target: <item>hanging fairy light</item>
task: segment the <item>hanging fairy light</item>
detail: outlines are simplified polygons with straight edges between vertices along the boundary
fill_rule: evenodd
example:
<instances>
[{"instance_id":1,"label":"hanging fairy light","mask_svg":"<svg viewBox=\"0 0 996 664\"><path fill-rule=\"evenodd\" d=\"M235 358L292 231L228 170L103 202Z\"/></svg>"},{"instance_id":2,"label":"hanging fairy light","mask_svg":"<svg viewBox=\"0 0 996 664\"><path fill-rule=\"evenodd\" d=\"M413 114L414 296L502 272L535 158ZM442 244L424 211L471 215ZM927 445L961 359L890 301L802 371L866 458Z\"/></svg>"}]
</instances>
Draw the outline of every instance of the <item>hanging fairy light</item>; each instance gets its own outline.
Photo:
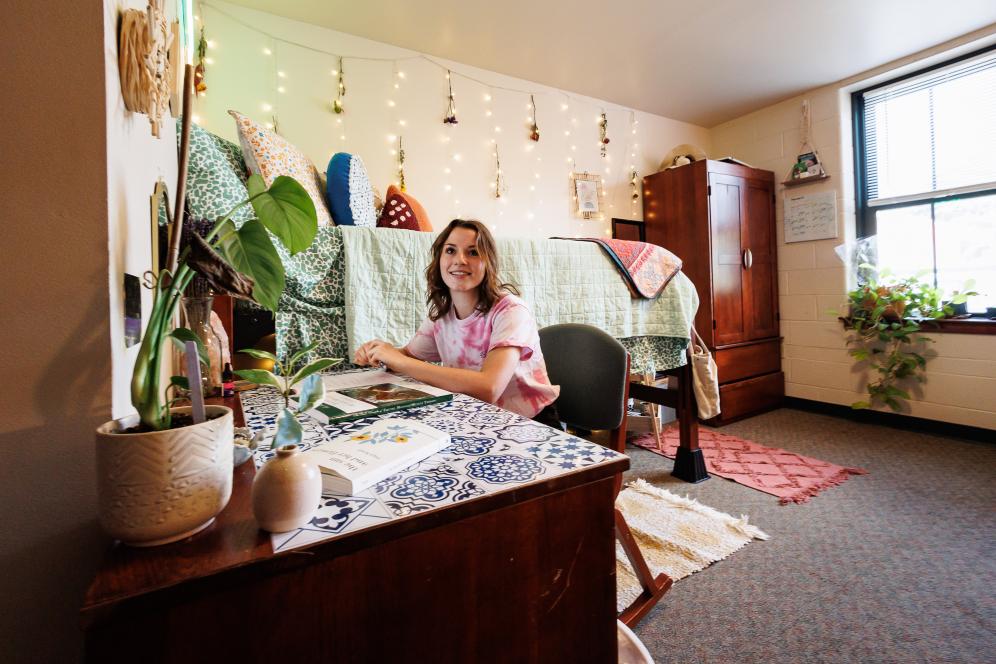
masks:
<instances>
[{"instance_id":1,"label":"hanging fairy light","mask_svg":"<svg viewBox=\"0 0 996 664\"><path fill-rule=\"evenodd\" d=\"M337 91L337 95L333 102L333 111L337 114L342 114L344 110L342 101L346 91L344 83L343 60L341 55L338 59L338 67L337 72L338 78Z\"/></svg>"},{"instance_id":2,"label":"hanging fairy light","mask_svg":"<svg viewBox=\"0 0 996 664\"><path fill-rule=\"evenodd\" d=\"M448 101L446 114L443 120L444 124L457 124L458 122L456 115L455 100L452 85L452 78L450 70L447 70L446 76L448 87Z\"/></svg>"},{"instance_id":3,"label":"hanging fairy light","mask_svg":"<svg viewBox=\"0 0 996 664\"><path fill-rule=\"evenodd\" d=\"M529 137L533 142L538 142L540 138L539 130L536 119L536 105L534 100L534 96L530 93L530 108L532 117Z\"/></svg>"},{"instance_id":4,"label":"hanging fairy light","mask_svg":"<svg viewBox=\"0 0 996 664\"><path fill-rule=\"evenodd\" d=\"M607 125L608 125L606 113L602 112L599 117L598 123L599 129L599 135L600 145L599 143L600 154L603 158L607 157L607 145L609 144L610 140L607 135Z\"/></svg>"}]
</instances>

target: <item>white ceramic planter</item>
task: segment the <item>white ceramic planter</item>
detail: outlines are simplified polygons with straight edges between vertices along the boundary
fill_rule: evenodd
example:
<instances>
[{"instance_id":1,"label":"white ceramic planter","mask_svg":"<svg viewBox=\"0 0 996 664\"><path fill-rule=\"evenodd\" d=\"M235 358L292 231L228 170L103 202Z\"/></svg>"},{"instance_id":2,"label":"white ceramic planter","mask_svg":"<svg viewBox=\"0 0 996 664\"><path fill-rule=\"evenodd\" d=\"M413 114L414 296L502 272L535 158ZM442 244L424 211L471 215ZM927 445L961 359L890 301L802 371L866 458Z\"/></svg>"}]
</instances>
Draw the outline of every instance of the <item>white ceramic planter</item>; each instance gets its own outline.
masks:
<instances>
[{"instance_id":1,"label":"white ceramic planter","mask_svg":"<svg viewBox=\"0 0 996 664\"><path fill-rule=\"evenodd\" d=\"M231 495L233 472L233 415L231 409L223 406L206 406L206 415L215 417L202 423L171 430L143 433L118 433L138 423L138 414L103 424L96 431L99 519L102 528L110 535L132 546L154 546L183 539L207 527L227 504ZM190 407L173 408L174 413L189 413Z\"/></svg>"},{"instance_id":2,"label":"white ceramic planter","mask_svg":"<svg viewBox=\"0 0 996 664\"><path fill-rule=\"evenodd\" d=\"M285 532L302 526L310 521L321 500L322 484L320 472L316 464L305 456L297 445L290 445L278 449L275 456L257 471L252 489L252 501L254 515L261 529L273 532Z\"/></svg>"}]
</instances>

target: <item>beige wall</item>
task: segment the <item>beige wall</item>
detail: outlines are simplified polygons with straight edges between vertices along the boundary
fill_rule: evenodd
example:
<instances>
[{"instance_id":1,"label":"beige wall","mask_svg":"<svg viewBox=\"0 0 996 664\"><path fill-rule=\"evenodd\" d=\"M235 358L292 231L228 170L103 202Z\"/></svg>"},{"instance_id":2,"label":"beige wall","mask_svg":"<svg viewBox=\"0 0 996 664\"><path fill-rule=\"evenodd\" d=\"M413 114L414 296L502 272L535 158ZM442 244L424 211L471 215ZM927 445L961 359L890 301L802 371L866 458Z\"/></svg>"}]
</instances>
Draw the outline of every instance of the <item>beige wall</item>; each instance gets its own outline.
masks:
<instances>
[{"instance_id":1,"label":"beige wall","mask_svg":"<svg viewBox=\"0 0 996 664\"><path fill-rule=\"evenodd\" d=\"M708 150L708 129L644 112L633 112L618 105L458 63L450 63L459 125L443 125L447 94L445 71L409 50L218 1L200 8L210 43L206 95L196 102L200 125L230 140L237 140L234 122L226 110L236 109L263 123L277 113L281 133L324 171L335 151L361 155L373 184L383 192L396 177L396 165L388 135L404 134L407 190L422 203L437 228L455 216L477 217L492 226L498 236L600 235L609 231L611 217L642 218L641 202L631 200L629 165L634 164L641 175L655 171L662 157L675 145L689 142ZM572 157L578 168L604 176L607 208L604 220L581 220L571 216L568 180ZM346 112L339 117L329 111L337 80L331 74L338 61L327 52L385 60L345 59ZM495 172L491 139L498 141L508 194L499 202L490 188ZM528 138L529 95L514 90L534 91L541 139L537 144ZM599 156L597 118L603 108L609 120L608 160ZM267 38L246 25L326 53ZM405 78L396 77L394 58Z\"/></svg>"},{"instance_id":2,"label":"beige wall","mask_svg":"<svg viewBox=\"0 0 996 664\"><path fill-rule=\"evenodd\" d=\"M92 429L110 414L112 374L108 350L109 333L108 244L105 132L103 21L101 3L29 2L6 3L0 29L4 65L0 70L0 85L5 99L0 168L0 216L3 220L2 258L0 265L3 311L0 339L3 417L0 421L2 532L0 660L11 662L75 661L80 644L76 613L102 546L95 524L95 492Z\"/></svg>"},{"instance_id":3,"label":"beige wall","mask_svg":"<svg viewBox=\"0 0 996 664\"><path fill-rule=\"evenodd\" d=\"M712 128L713 156L733 155L757 167L774 171L777 182L786 179L800 147L800 116L803 99L809 101L811 112L811 140L832 179L791 189L792 195L836 191L839 239L784 243L783 204L786 190L781 186L777 201L778 262L786 393L790 396L837 404L849 404L862 398L866 378L846 353L844 333L832 312L842 305L848 285L844 267L833 251L834 246L855 236L853 178L850 120L850 92L877 80L895 76L894 70L921 67L933 60L951 57L943 54L953 49L968 51L981 46L976 40L996 38L996 26L835 84L822 87ZM996 336L933 334L936 357L927 364L927 381L917 388L907 414L948 422L996 429Z\"/></svg>"}]
</instances>

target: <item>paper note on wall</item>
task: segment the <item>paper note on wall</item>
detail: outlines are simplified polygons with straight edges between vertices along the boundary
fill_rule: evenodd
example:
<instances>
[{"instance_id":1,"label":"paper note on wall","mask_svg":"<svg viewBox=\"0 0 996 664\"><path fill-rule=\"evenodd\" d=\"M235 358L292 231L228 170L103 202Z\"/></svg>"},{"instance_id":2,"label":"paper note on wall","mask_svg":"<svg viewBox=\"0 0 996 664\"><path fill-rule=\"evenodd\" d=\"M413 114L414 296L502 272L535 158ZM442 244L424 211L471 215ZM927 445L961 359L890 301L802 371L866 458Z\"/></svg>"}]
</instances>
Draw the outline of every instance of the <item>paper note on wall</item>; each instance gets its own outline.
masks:
<instances>
[{"instance_id":1,"label":"paper note on wall","mask_svg":"<svg viewBox=\"0 0 996 664\"><path fill-rule=\"evenodd\" d=\"M786 194L784 201L784 234L786 243L823 239L838 238L836 207L836 191L830 191L816 194L794 196Z\"/></svg>"}]
</instances>

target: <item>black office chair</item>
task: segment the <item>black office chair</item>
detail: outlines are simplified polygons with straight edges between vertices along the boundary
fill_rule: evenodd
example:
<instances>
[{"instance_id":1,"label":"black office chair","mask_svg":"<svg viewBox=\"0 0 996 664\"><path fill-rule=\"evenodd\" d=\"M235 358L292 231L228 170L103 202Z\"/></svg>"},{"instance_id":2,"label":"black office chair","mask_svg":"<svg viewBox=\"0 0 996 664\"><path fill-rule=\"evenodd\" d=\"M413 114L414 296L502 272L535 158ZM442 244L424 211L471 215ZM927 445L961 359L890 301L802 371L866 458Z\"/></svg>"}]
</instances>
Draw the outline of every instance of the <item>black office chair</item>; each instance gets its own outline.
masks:
<instances>
[{"instance_id":1,"label":"black office chair","mask_svg":"<svg viewBox=\"0 0 996 664\"><path fill-rule=\"evenodd\" d=\"M625 454L627 403L628 399L630 358L624 347L614 338L598 328L580 324L558 324L539 330L540 343L551 383L560 386L561 391L555 405L562 421L572 428L587 430L609 430L609 441L606 447ZM641 595L619 615L619 619L629 627L633 627L671 587L673 580L665 574L653 576L621 512L615 508L616 536L623 547L643 588ZM622 473L616 476L614 496L619 494L622 482Z\"/></svg>"}]
</instances>

